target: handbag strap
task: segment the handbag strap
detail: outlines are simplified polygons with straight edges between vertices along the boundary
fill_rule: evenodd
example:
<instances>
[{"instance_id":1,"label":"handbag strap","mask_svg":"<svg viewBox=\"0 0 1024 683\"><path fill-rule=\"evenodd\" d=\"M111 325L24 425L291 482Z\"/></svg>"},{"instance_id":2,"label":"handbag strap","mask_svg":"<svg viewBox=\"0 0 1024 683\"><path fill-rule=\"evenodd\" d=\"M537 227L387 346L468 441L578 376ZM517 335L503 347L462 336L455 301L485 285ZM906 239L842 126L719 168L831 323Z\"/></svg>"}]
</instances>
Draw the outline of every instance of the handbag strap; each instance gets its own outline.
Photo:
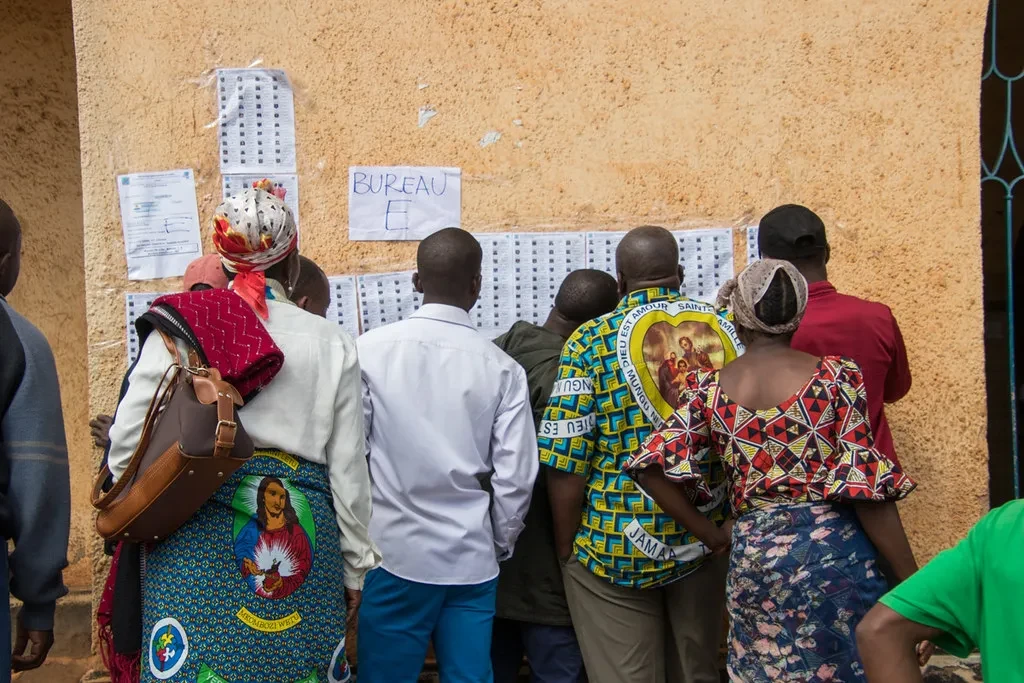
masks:
<instances>
[{"instance_id":1,"label":"handbag strap","mask_svg":"<svg viewBox=\"0 0 1024 683\"><path fill-rule=\"evenodd\" d=\"M172 354L174 361L165 371L150 402L143 425L140 441L133 453L126 470L110 490L103 493L103 486L112 474L107 463L105 463L95 479L92 494L92 505L97 509L102 510L106 508L115 500L134 477L140 466L160 409L168 393L178 383L182 369L180 362L180 355L173 341L162 331L158 331L169 351L173 349Z\"/></svg>"},{"instance_id":2,"label":"handbag strap","mask_svg":"<svg viewBox=\"0 0 1024 683\"><path fill-rule=\"evenodd\" d=\"M217 368L206 368L192 375L191 380L196 397L199 402L206 405L216 404L218 422L215 428L213 454L213 458L226 458L231 456L238 431L235 408L243 406L243 401L237 390L230 383L223 381Z\"/></svg>"},{"instance_id":3,"label":"handbag strap","mask_svg":"<svg viewBox=\"0 0 1024 683\"><path fill-rule=\"evenodd\" d=\"M190 381L198 401L206 405L216 403L218 421L214 436L213 456L218 459L231 457L239 427L235 415L235 406L241 407L244 403L236 388L222 379L217 369L203 367L196 352L190 348L188 354L189 366L183 365L181 355L173 339L161 330L157 330L174 361L165 372L150 403L144 422L140 440L125 471L112 488L104 494L102 487L111 475L109 466L105 464L95 480L92 495L92 505L99 510L107 508L133 479L137 473L147 448L161 408L168 394L178 384ZM167 376L173 372L169 382Z\"/></svg>"}]
</instances>

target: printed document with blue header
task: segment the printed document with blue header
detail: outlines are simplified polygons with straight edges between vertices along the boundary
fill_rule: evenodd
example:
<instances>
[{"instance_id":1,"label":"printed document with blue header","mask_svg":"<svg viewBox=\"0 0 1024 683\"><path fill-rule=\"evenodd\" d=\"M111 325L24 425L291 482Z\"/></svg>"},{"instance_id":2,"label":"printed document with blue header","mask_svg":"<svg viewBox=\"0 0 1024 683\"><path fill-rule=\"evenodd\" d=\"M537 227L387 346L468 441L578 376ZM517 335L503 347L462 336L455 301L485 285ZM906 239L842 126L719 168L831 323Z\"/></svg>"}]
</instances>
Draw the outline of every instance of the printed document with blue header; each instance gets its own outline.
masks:
<instances>
[{"instance_id":1,"label":"printed document with blue header","mask_svg":"<svg viewBox=\"0 0 1024 683\"><path fill-rule=\"evenodd\" d=\"M181 276L190 262L202 254L199 220L193 172L188 168L173 171L119 175L117 179L129 280L146 280Z\"/></svg>"}]
</instances>

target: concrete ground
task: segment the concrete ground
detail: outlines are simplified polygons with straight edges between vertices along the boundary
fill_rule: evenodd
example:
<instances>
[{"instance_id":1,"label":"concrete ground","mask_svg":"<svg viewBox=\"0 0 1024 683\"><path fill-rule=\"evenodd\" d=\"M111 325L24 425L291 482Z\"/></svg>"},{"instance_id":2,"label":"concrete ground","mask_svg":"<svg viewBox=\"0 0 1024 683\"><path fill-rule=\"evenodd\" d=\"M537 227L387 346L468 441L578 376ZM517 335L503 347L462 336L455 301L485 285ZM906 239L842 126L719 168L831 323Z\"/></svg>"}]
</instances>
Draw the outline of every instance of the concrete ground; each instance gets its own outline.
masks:
<instances>
[{"instance_id":1,"label":"concrete ground","mask_svg":"<svg viewBox=\"0 0 1024 683\"><path fill-rule=\"evenodd\" d=\"M12 683L107 683L109 679L102 670L102 663L96 658L51 657L40 670L15 675ZM925 671L924 683L978 683L982 680L980 674L980 665L976 658L962 662L950 656L937 656ZM435 674L426 673L420 679L421 683L436 683L438 679ZM524 683L530 679L524 675L521 679Z\"/></svg>"},{"instance_id":2,"label":"concrete ground","mask_svg":"<svg viewBox=\"0 0 1024 683\"><path fill-rule=\"evenodd\" d=\"M55 643L44 666L39 669L14 675L12 679L12 683L79 683L91 670L103 668L100 659L92 655L91 648L92 617L91 596L87 589L73 591L59 603L55 618ZM11 610L12 620L16 617L19 607L12 605Z\"/></svg>"},{"instance_id":3,"label":"concrete ground","mask_svg":"<svg viewBox=\"0 0 1024 683\"><path fill-rule=\"evenodd\" d=\"M48 658L47 662L39 669L14 675L11 683L78 683L84 680L87 674L91 671L102 668L102 662L98 658L90 658L58 657L54 656Z\"/></svg>"},{"instance_id":4,"label":"concrete ground","mask_svg":"<svg viewBox=\"0 0 1024 683\"><path fill-rule=\"evenodd\" d=\"M92 615L89 591L75 591L60 602L55 623L55 644L45 665L37 670L14 675L12 683L105 683L109 681L100 659L91 652ZM976 655L966 660L959 660L948 655L936 655L925 670L925 683L978 683L982 681L980 673L980 661ZM437 675L425 672L420 680L424 683L437 683ZM17 614L17 607L11 607L12 618ZM529 677L525 675L520 679L525 683Z\"/></svg>"}]
</instances>

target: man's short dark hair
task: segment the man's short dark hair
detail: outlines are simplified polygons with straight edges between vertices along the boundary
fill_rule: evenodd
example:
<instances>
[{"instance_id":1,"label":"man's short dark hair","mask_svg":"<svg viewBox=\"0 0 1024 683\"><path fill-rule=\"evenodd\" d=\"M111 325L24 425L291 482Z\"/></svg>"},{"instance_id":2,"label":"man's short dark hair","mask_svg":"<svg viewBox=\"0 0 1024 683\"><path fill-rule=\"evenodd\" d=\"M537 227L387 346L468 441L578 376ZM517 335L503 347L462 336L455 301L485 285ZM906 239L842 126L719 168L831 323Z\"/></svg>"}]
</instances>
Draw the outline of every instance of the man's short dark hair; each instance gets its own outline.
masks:
<instances>
[{"instance_id":1,"label":"man's short dark hair","mask_svg":"<svg viewBox=\"0 0 1024 683\"><path fill-rule=\"evenodd\" d=\"M618 303L617 283L614 277L602 271L594 269L579 269L568 274L559 289L555 298L555 307L561 315L570 321L580 324L601 316L613 310Z\"/></svg>"},{"instance_id":2,"label":"man's short dark hair","mask_svg":"<svg viewBox=\"0 0 1024 683\"><path fill-rule=\"evenodd\" d=\"M300 270L292 295L292 300L297 300L305 296L319 303L328 304L330 299L329 285L324 272L313 260L299 254Z\"/></svg>"},{"instance_id":3,"label":"man's short dark hair","mask_svg":"<svg viewBox=\"0 0 1024 683\"><path fill-rule=\"evenodd\" d=\"M629 230L619 243L616 250L616 270L629 280L655 280L676 276L679 268L679 247L675 237L665 227L646 225Z\"/></svg>"},{"instance_id":4,"label":"man's short dark hair","mask_svg":"<svg viewBox=\"0 0 1024 683\"><path fill-rule=\"evenodd\" d=\"M417 252L417 270L421 286L425 293L450 297L460 297L472 290L474 279L481 274L482 250L478 241L467 231L457 228L446 228L430 235L420 242Z\"/></svg>"}]
</instances>

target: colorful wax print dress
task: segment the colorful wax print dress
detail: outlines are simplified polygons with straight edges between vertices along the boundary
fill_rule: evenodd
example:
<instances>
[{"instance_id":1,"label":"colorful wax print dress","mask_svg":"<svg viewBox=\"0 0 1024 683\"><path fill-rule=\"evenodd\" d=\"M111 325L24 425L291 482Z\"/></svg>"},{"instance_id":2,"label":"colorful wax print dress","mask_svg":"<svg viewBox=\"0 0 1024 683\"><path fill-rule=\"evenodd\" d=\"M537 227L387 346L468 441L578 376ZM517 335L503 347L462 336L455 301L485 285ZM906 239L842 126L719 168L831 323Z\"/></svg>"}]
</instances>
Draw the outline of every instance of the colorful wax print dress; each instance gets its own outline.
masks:
<instances>
[{"instance_id":1,"label":"colorful wax print dress","mask_svg":"<svg viewBox=\"0 0 1024 683\"><path fill-rule=\"evenodd\" d=\"M279 452L259 451L176 533L146 551L143 581L143 652L141 681L179 681L191 683L342 683L351 679L345 648L346 622L342 555L326 468Z\"/></svg>"},{"instance_id":2,"label":"colorful wax print dress","mask_svg":"<svg viewBox=\"0 0 1024 683\"><path fill-rule=\"evenodd\" d=\"M718 385L718 371L690 373L682 406L639 450L625 468L631 475L651 466L663 468L668 478L687 484L699 505L712 497L700 469L706 460L720 457L725 467L736 523L734 529L726 600L731 619L728 664L730 680L747 683L832 681L848 683L865 680L853 633L858 622L887 589L876 564L877 552L860 525L850 502L899 500L916 486L899 466L873 447L862 375L855 361L825 356L808 384L781 405L767 410L749 410L731 400Z\"/></svg>"}]
</instances>

